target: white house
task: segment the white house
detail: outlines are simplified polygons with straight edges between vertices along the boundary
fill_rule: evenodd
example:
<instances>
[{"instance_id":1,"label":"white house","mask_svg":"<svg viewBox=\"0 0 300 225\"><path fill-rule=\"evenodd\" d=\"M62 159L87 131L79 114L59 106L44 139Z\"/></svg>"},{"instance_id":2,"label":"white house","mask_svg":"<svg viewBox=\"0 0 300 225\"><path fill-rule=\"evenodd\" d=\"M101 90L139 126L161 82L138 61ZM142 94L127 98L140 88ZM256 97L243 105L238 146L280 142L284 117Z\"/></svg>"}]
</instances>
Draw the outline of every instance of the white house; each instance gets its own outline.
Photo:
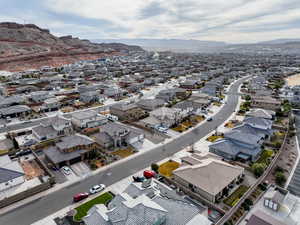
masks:
<instances>
[{"instance_id":1,"label":"white house","mask_svg":"<svg viewBox=\"0 0 300 225\"><path fill-rule=\"evenodd\" d=\"M23 170L19 163L16 161L12 161L7 154L4 156L0 157L0 192L4 191L5 190L21 184L24 182L25 182L25 175Z\"/></svg>"}]
</instances>

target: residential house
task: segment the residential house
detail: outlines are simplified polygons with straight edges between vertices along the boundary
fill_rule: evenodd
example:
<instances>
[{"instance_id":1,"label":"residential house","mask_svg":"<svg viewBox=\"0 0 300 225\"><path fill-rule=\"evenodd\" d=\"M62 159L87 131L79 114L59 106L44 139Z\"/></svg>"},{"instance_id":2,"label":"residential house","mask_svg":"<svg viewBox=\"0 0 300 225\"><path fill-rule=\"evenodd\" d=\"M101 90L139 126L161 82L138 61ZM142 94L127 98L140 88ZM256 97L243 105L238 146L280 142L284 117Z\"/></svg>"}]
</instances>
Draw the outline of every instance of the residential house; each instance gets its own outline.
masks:
<instances>
[{"instance_id":1,"label":"residential house","mask_svg":"<svg viewBox=\"0 0 300 225\"><path fill-rule=\"evenodd\" d=\"M218 94L217 88L212 86L212 87L207 86L205 85L204 87L200 89L200 93L203 93L213 97L216 97Z\"/></svg>"},{"instance_id":2,"label":"residential house","mask_svg":"<svg viewBox=\"0 0 300 225\"><path fill-rule=\"evenodd\" d=\"M264 138L259 135L252 134L248 133L245 133L240 130L233 130L224 134L224 139L219 140L209 146L209 151L222 157L229 160L245 160L245 161L249 160L253 162L257 160L262 152L261 145L264 139Z\"/></svg>"},{"instance_id":3,"label":"residential house","mask_svg":"<svg viewBox=\"0 0 300 225\"><path fill-rule=\"evenodd\" d=\"M246 117L246 119L244 119L243 124L234 128L233 130L238 130L244 133L259 136L262 138L266 139L270 138L273 133L272 126L273 123L272 120L269 120L257 117Z\"/></svg>"},{"instance_id":4,"label":"residential house","mask_svg":"<svg viewBox=\"0 0 300 225\"><path fill-rule=\"evenodd\" d=\"M73 132L72 124L70 119L67 119L62 116L58 115L57 116L43 120L38 126L32 128L32 133L34 138L39 142L54 139L63 136L72 134Z\"/></svg>"},{"instance_id":5,"label":"residential house","mask_svg":"<svg viewBox=\"0 0 300 225\"><path fill-rule=\"evenodd\" d=\"M258 210L256 211L255 211L247 221L246 225L289 225L285 223L284 223L268 214L263 212L264 211Z\"/></svg>"},{"instance_id":6,"label":"residential house","mask_svg":"<svg viewBox=\"0 0 300 225\"><path fill-rule=\"evenodd\" d=\"M251 100L251 107L256 108L261 108L269 110L275 110L275 111L280 109L281 107L281 101L273 98L269 96L263 96L261 97L253 96Z\"/></svg>"},{"instance_id":7,"label":"residential house","mask_svg":"<svg viewBox=\"0 0 300 225\"><path fill-rule=\"evenodd\" d=\"M165 89L167 90L161 90L156 97L157 99L161 99L167 102L169 102L173 101L176 97L176 93L170 89Z\"/></svg>"},{"instance_id":8,"label":"residential house","mask_svg":"<svg viewBox=\"0 0 300 225\"><path fill-rule=\"evenodd\" d=\"M10 188L12 188L25 182L25 174L23 170L18 161L12 161L8 155L5 155L0 157L0 193Z\"/></svg>"},{"instance_id":9,"label":"residential house","mask_svg":"<svg viewBox=\"0 0 300 225\"><path fill-rule=\"evenodd\" d=\"M133 183L128 186L123 193L117 194L107 206L103 205L96 205L91 208L83 219L84 223L87 225L111 225L115 224L122 225L154 225L152 224L161 225L208 225L213 224L202 213L202 209L188 202L174 191L158 181L154 183L151 179L141 183Z\"/></svg>"},{"instance_id":10,"label":"residential house","mask_svg":"<svg viewBox=\"0 0 300 225\"><path fill-rule=\"evenodd\" d=\"M261 224L264 225L300 225L300 211L299 204L300 198L297 196L282 188L273 185L268 188L266 192L252 208L247 215L244 220L240 224L253 225Z\"/></svg>"},{"instance_id":11,"label":"residential house","mask_svg":"<svg viewBox=\"0 0 300 225\"><path fill-rule=\"evenodd\" d=\"M120 98L123 96L124 96L124 90L121 89L116 87L110 87L103 90L105 91L102 93L108 97L119 99Z\"/></svg>"},{"instance_id":12,"label":"residential house","mask_svg":"<svg viewBox=\"0 0 300 225\"><path fill-rule=\"evenodd\" d=\"M35 92L32 92L30 96L30 99L36 103L38 103L42 102L48 98L50 97L49 94L49 92L47 91L39 91Z\"/></svg>"},{"instance_id":13,"label":"residential house","mask_svg":"<svg viewBox=\"0 0 300 225\"><path fill-rule=\"evenodd\" d=\"M140 121L145 127L153 127L158 125L161 126L169 128L177 123L179 123L182 119L188 115L188 113L187 111L183 111L179 109L173 108L161 107L149 112L150 116Z\"/></svg>"},{"instance_id":14,"label":"residential house","mask_svg":"<svg viewBox=\"0 0 300 225\"><path fill-rule=\"evenodd\" d=\"M253 109L253 108L248 112L247 112L245 116L248 117L253 117L266 119L271 120L275 118L275 114L276 114L275 112L271 110L268 110L256 108Z\"/></svg>"},{"instance_id":15,"label":"residential house","mask_svg":"<svg viewBox=\"0 0 300 225\"><path fill-rule=\"evenodd\" d=\"M96 91L88 91L86 92L80 93L80 101L84 102L85 103L94 103L99 102L99 93Z\"/></svg>"},{"instance_id":16,"label":"residential house","mask_svg":"<svg viewBox=\"0 0 300 225\"><path fill-rule=\"evenodd\" d=\"M46 99L42 105L40 109L43 112L47 112L56 111L60 108L61 104L57 98L55 97L47 99Z\"/></svg>"},{"instance_id":17,"label":"residential house","mask_svg":"<svg viewBox=\"0 0 300 225\"><path fill-rule=\"evenodd\" d=\"M115 104L110 107L110 113L115 116L116 116L121 120L130 120L135 121L146 117L147 116L147 112L140 108L137 104L133 103L126 103L122 102L122 103Z\"/></svg>"},{"instance_id":18,"label":"residential house","mask_svg":"<svg viewBox=\"0 0 300 225\"><path fill-rule=\"evenodd\" d=\"M143 143L144 139L144 133L141 131L135 128L130 127L119 123L109 123L105 124L100 127L100 132L96 134L92 135L97 144L106 149L113 149L122 147L130 145L131 146L135 147L138 143Z\"/></svg>"},{"instance_id":19,"label":"residential house","mask_svg":"<svg viewBox=\"0 0 300 225\"><path fill-rule=\"evenodd\" d=\"M85 128L91 128L99 126L104 124L108 122L107 118L106 117L91 110L88 110L84 111L76 112L72 114L72 118L71 120L73 124L76 128L84 129Z\"/></svg>"},{"instance_id":20,"label":"residential house","mask_svg":"<svg viewBox=\"0 0 300 225\"><path fill-rule=\"evenodd\" d=\"M61 166L69 165L82 161L87 158L88 158L90 152L97 149L97 146L94 140L86 136L78 134L74 134L76 135L67 136L60 139L55 145L48 148L44 150L46 160L47 160L58 168L63 167Z\"/></svg>"},{"instance_id":21,"label":"residential house","mask_svg":"<svg viewBox=\"0 0 300 225\"><path fill-rule=\"evenodd\" d=\"M235 186L237 181L242 177L244 173L244 169L241 167L232 165L214 157L209 157L203 156L199 154L194 154L190 156L182 158L183 165L177 169L173 171L173 180L184 186L188 189L198 194L206 200L214 203L225 195L229 193L233 186Z\"/></svg>"},{"instance_id":22,"label":"residential house","mask_svg":"<svg viewBox=\"0 0 300 225\"><path fill-rule=\"evenodd\" d=\"M188 90L181 88L171 88L173 89L169 89L161 90L156 97L157 98L165 100L167 102L169 102L175 99L176 98L180 99L184 99L188 97L189 96L189 92L186 91Z\"/></svg>"},{"instance_id":23,"label":"residential house","mask_svg":"<svg viewBox=\"0 0 300 225\"><path fill-rule=\"evenodd\" d=\"M192 80L188 79L188 80L183 81L185 82L180 83L180 87L186 89L190 90L195 89L197 89L199 84L200 83L196 80Z\"/></svg>"},{"instance_id":24,"label":"residential house","mask_svg":"<svg viewBox=\"0 0 300 225\"><path fill-rule=\"evenodd\" d=\"M25 102L25 99L24 98L20 96L14 95L15 96L4 97L0 96L0 108L4 108L16 105L19 105Z\"/></svg>"},{"instance_id":25,"label":"residential house","mask_svg":"<svg viewBox=\"0 0 300 225\"><path fill-rule=\"evenodd\" d=\"M14 117L25 116L31 112L32 110L28 106L24 105L16 105L5 108L1 108L0 111L0 115L2 118L6 118L10 117L12 118Z\"/></svg>"},{"instance_id":26,"label":"residential house","mask_svg":"<svg viewBox=\"0 0 300 225\"><path fill-rule=\"evenodd\" d=\"M137 105L138 106L143 109L147 111L151 111L156 109L160 107L163 107L166 103L163 99L159 99L156 98L152 99L142 99L136 103Z\"/></svg>"}]
</instances>

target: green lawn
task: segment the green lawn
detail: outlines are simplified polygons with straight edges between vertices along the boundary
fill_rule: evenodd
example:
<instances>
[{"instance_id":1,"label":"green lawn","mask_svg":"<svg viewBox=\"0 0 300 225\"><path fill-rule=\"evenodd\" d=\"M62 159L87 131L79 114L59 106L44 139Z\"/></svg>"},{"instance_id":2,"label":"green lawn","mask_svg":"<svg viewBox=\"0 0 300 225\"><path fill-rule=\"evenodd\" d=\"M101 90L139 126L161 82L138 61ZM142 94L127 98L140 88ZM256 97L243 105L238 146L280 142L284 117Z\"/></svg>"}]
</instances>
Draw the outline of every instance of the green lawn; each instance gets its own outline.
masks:
<instances>
[{"instance_id":1,"label":"green lawn","mask_svg":"<svg viewBox=\"0 0 300 225\"><path fill-rule=\"evenodd\" d=\"M273 150L267 150L267 149L263 151L260 157L257 161L256 163L265 163L267 166L269 163L268 158L272 157L273 153L274 154Z\"/></svg>"},{"instance_id":2,"label":"green lawn","mask_svg":"<svg viewBox=\"0 0 300 225\"><path fill-rule=\"evenodd\" d=\"M232 193L229 197L224 200L224 203L229 206L232 207L237 203L242 196L246 193L249 188L250 187L244 186L246 185L242 185Z\"/></svg>"},{"instance_id":3,"label":"green lawn","mask_svg":"<svg viewBox=\"0 0 300 225\"><path fill-rule=\"evenodd\" d=\"M76 214L74 217L74 220L77 221L81 221L82 218L87 215L87 213L94 205L99 204L105 204L109 201L113 199L113 196L109 193L107 192L103 194L83 204L76 208L75 209L77 213Z\"/></svg>"}]
</instances>

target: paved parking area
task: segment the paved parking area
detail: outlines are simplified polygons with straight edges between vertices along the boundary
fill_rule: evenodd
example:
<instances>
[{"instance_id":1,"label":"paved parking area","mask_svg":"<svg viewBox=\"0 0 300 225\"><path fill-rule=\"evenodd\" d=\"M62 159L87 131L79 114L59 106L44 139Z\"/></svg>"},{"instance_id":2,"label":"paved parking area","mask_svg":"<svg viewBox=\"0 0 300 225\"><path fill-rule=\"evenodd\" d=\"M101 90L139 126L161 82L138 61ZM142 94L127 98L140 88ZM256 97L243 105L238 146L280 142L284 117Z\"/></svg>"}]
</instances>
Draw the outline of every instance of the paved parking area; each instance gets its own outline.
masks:
<instances>
[{"instance_id":1,"label":"paved parking area","mask_svg":"<svg viewBox=\"0 0 300 225\"><path fill-rule=\"evenodd\" d=\"M74 181L77 181L79 178L80 177L76 175L72 169L71 167L71 173L69 175L65 175L62 170L61 168L60 171L60 172L64 174L66 178L69 182L72 181L70 182Z\"/></svg>"},{"instance_id":2,"label":"paved parking area","mask_svg":"<svg viewBox=\"0 0 300 225\"><path fill-rule=\"evenodd\" d=\"M91 173L91 171L89 167L84 162L81 162L71 165L71 168L76 175L81 177L85 177L90 175Z\"/></svg>"},{"instance_id":3,"label":"paved parking area","mask_svg":"<svg viewBox=\"0 0 300 225\"><path fill-rule=\"evenodd\" d=\"M175 131L171 129L168 129L166 134L172 138L176 137L180 135L180 133Z\"/></svg>"}]
</instances>

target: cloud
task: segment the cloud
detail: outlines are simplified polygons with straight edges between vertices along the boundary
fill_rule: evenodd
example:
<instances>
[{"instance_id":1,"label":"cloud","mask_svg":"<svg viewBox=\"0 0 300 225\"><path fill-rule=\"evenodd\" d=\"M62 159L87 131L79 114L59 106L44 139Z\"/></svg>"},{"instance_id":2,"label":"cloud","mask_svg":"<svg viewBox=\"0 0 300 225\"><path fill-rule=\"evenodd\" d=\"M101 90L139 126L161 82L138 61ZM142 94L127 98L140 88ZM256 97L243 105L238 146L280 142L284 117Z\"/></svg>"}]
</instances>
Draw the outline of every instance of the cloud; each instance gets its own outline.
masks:
<instances>
[{"instance_id":1,"label":"cloud","mask_svg":"<svg viewBox=\"0 0 300 225\"><path fill-rule=\"evenodd\" d=\"M140 10L140 18L143 19L148 19L152 17L158 16L162 14L167 12L168 10L166 8L162 7L158 1L154 2L149 3L146 7L145 7Z\"/></svg>"},{"instance_id":2,"label":"cloud","mask_svg":"<svg viewBox=\"0 0 300 225\"><path fill-rule=\"evenodd\" d=\"M1 5L0 12L0 20L13 20L19 22L25 21L45 27L57 34L70 34L84 38L161 38L204 39L237 42L257 41L278 38L296 37L300 30L300 7L299 0L232 0L228 1L220 0L187 0L183 1L173 0L111 0L107 1L91 0L29 0L25 1L15 0L0 0Z\"/></svg>"}]
</instances>

